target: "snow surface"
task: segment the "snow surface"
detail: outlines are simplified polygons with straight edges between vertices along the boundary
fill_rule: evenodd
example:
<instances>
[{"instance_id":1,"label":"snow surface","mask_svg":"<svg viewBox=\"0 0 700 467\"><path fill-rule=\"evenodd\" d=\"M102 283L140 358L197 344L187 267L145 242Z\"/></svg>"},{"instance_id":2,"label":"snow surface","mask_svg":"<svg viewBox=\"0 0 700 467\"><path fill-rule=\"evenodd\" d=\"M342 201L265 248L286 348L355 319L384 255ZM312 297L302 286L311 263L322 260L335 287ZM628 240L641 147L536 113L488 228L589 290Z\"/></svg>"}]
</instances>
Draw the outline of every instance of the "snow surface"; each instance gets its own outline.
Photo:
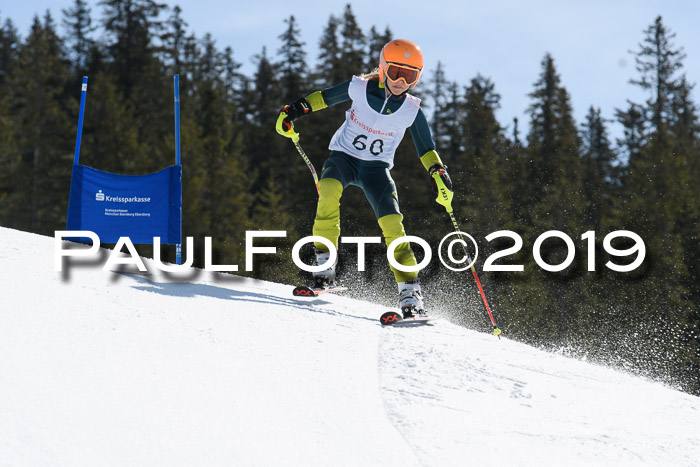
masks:
<instances>
[{"instance_id":1,"label":"snow surface","mask_svg":"<svg viewBox=\"0 0 700 467\"><path fill-rule=\"evenodd\" d=\"M381 328L377 319L385 307L330 294L314 299L293 299L290 286L192 270L175 281L174 275L164 276L147 260L148 274L129 267L119 272L101 272L104 257L89 264L71 261L63 273L54 271L54 239L0 227L0 442L0 466L119 466L292 466L381 465L394 466L700 465L700 399L653 382L459 327L444 319L431 326L416 328Z\"/></svg>"}]
</instances>

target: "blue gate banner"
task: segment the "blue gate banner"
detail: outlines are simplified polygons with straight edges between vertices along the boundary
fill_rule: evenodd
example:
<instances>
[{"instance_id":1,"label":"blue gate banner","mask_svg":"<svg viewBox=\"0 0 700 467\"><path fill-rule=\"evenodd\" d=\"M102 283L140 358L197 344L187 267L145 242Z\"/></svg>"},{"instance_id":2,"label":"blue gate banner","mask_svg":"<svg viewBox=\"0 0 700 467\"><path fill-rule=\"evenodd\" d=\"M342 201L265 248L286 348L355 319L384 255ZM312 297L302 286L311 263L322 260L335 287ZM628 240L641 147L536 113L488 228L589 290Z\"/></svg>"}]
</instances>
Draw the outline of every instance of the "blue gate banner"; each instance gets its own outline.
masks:
<instances>
[{"instance_id":1,"label":"blue gate banner","mask_svg":"<svg viewBox=\"0 0 700 467\"><path fill-rule=\"evenodd\" d=\"M181 237L181 217L182 165L171 166L159 172L145 175L125 175L109 173L75 163L73 169L67 223L67 230L86 230L94 232L99 236L100 242L109 243L116 243L120 237L129 237L133 244L153 244L153 237L160 237L163 244L179 244ZM80 239L89 242L90 238Z\"/></svg>"}]
</instances>

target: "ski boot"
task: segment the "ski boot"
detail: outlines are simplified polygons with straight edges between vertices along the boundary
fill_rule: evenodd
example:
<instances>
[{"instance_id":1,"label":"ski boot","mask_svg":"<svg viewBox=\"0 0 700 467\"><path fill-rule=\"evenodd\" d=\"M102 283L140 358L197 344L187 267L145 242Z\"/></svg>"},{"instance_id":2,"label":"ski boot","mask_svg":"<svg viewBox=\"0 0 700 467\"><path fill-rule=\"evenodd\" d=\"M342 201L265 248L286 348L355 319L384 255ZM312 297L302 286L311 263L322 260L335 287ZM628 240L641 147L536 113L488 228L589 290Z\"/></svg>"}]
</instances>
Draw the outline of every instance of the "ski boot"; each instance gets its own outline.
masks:
<instances>
[{"instance_id":1,"label":"ski boot","mask_svg":"<svg viewBox=\"0 0 700 467\"><path fill-rule=\"evenodd\" d=\"M336 284L336 276L337 256L334 264L328 265L326 269L313 273L314 287L319 288L325 288L334 287ZM315 266L321 264L327 263L330 256L330 252L322 252L318 250L315 250L316 254L316 258L312 265Z\"/></svg>"},{"instance_id":2,"label":"ski boot","mask_svg":"<svg viewBox=\"0 0 700 467\"><path fill-rule=\"evenodd\" d=\"M413 280L402 282L398 282L399 294L399 307L403 315L403 319L415 317L426 317L427 313L424 308L420 284L420 280L417 278Z\"/></svg>"}]
</instances>

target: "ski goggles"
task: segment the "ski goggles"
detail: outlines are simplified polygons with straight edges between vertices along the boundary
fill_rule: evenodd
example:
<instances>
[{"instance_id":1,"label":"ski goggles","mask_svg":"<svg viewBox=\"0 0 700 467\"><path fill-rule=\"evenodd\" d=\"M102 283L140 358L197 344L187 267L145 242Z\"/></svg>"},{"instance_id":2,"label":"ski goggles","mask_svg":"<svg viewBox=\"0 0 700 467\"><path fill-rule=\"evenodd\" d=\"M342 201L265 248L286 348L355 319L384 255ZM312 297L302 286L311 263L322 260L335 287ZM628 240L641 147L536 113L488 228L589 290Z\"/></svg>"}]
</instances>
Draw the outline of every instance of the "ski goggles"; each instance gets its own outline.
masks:
<instances>
[{"instance_id":1,"label":"ski goggles","mask_svg":"<svg viewBox=\"0 0 700 467\"><path fill-rule=\"evenodd\" d=\"M386 75L388 79L395 82L401 79L409 86L414 84L418 81L420 73L419 69L402 66L392 63L388 63L386 71Z\"/></svg>"}]
</instances>

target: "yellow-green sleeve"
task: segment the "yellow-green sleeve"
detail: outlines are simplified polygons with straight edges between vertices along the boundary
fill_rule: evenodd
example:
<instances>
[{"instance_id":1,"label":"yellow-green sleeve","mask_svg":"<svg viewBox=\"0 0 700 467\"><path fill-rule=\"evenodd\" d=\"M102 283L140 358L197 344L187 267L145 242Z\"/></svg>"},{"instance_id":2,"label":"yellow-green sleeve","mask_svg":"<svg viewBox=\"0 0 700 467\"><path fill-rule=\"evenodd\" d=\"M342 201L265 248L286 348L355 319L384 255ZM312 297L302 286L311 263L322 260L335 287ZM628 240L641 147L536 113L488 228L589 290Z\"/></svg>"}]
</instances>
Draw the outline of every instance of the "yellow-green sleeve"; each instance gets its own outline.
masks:
<instances>
[{"instance_id":1,"label":"yellow-green sleeve","mask_svg":"<svg viewBox=\"0 0 700 467\"><path fill-rule=\"evenodd\" d=\"M420 158L423 165L427 172L433 165L437 164L444 165L441 160L439 156L435 150L431 150L426 153Z\"/></svg>"},{"instance_id":2,"label":"yellow-green sleeve","mask_svg":"<svg viewBox=\"0 0 700 467\"><path fill-rule=\"evenodd\" d=\"M321 91L316 91L305 98L311 107L311 111L316 111L324 109L328 106L327 105L324 100Z\"/></svg>"}]
</instances>

